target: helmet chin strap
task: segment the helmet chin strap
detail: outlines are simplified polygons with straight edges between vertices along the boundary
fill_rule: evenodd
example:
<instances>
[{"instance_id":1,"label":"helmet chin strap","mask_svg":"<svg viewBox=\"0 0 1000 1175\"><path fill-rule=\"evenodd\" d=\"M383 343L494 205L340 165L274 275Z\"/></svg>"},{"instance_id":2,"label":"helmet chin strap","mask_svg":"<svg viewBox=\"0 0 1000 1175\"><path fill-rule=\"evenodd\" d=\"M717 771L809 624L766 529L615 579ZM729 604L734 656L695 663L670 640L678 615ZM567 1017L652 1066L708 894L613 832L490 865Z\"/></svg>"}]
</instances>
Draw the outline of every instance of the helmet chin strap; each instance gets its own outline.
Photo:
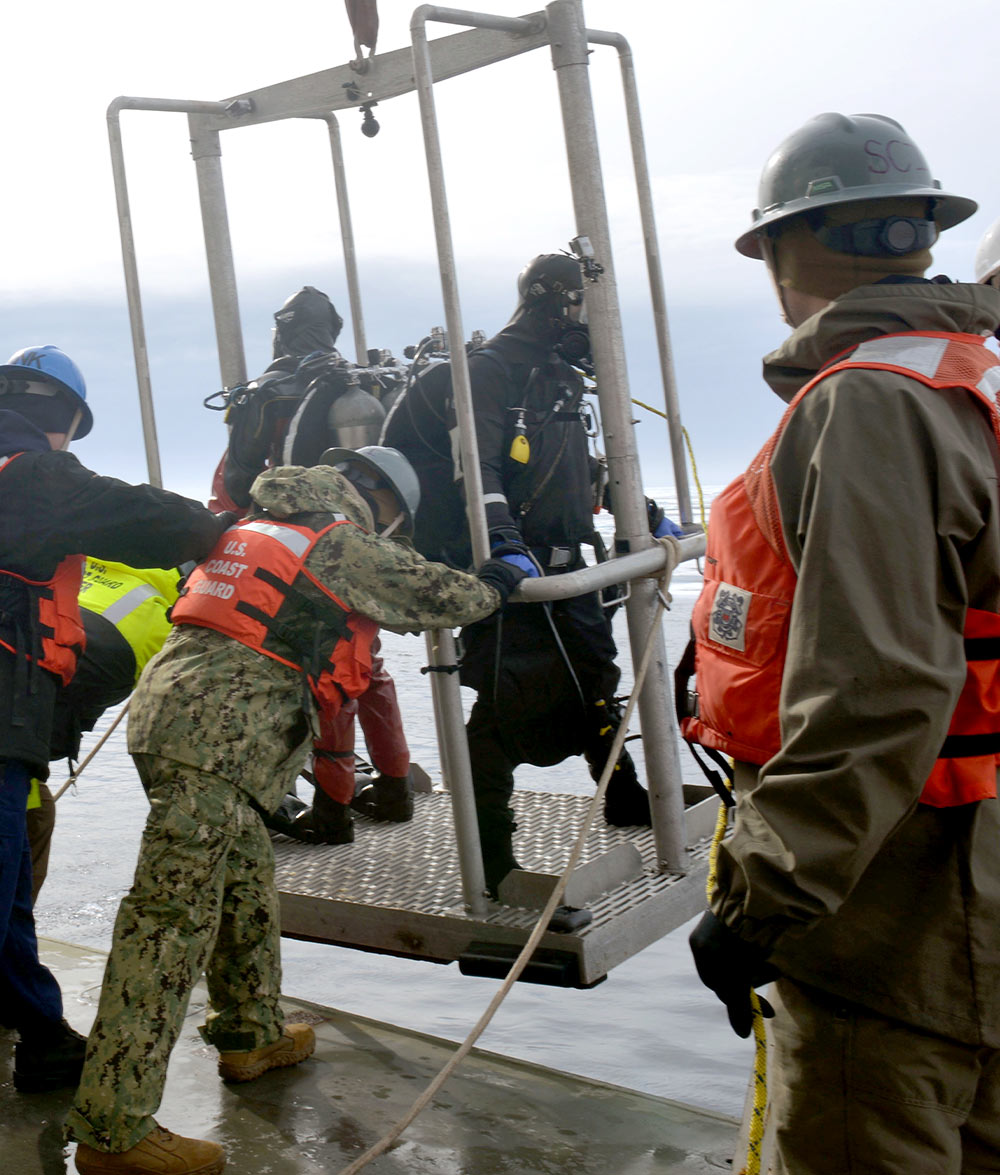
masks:
<instances>
[{"instance_id":1,"label":"helmet chin strap","mask_svg":"<svg viewBox=\"0 0 1000 1175\"><path fill-rule=\"evenodd\" d=\"M404 512L400 511L390 523L378 533L379 537L388 538L392 536L402 524L405 517Z\"/></svg>"},{"instance_id":2,"label":"helmet chin strap","mask_svg":"<svg viewBox=\"0 0 1000 1175\"><path fill-rule=\"evenodd\" d=\"M759 247L781 309L783 322L794 328L796 324L792 321L786 299L786 292L777 279L776 266L776 259L772 241L766 232L761 232L759 239Z\"/></svg>"},{"instance_id":3,"label":"helmet chin strap","mask_svg":"<svg viewBox=\"0 0 1000 1175\"><path fill-rule=\"evenodd\" d=\"M74 437L82 417L82 409L77 408L65 434L62 442L60 446L60 451L64 451L68 449Z\"/></svg>"}]
</instances>

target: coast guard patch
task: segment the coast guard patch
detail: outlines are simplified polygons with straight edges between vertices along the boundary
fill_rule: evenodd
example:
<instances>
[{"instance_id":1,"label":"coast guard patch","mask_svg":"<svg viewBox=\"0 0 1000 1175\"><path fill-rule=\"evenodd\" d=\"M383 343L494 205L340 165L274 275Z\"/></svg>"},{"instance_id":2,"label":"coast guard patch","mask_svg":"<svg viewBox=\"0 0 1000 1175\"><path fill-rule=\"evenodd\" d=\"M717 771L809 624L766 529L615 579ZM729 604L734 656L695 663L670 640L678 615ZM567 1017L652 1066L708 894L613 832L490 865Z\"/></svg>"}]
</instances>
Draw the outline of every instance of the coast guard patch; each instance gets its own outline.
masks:
<instances>
[{"instance_id":1,"label":"coast guard patch","mask_svg":"<svg viewBox=\"0 0 1000 1175\"><path fill-rule=\"evenodd\" d=\"M736 650L745 651L746 621L752 593L721 581L716 590L709 621L708 639Z\"/></svg>"}]
</instances>

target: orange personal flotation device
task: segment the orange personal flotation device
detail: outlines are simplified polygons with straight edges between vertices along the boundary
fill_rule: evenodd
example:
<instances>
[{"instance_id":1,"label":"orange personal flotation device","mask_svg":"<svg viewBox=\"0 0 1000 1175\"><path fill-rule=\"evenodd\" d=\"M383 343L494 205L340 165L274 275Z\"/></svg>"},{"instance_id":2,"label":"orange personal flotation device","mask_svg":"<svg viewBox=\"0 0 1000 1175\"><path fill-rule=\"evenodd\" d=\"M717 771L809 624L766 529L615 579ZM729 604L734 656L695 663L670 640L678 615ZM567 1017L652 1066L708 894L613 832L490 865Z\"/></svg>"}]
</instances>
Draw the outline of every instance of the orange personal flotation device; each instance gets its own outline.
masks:
<instances>
[{"instance_id":1,"label":"orange personal flotation device","mask_svg":"<svg viewBox=\"0 0 1000 1175\"><path fill-rule=\"evenodd\" d=\"M371 670L371 647L379 629L375 622L356 613L314 577L304 563L318 540L336 526L354 524L336 514L330 524L318 530L302 525L260 519L240 522L223 533L212 552L191 574L171 613L172 622L209 627L302 673L310 691L322 708L336 712L344 699L358 697L368 686Z\"/></svg>"},{"instance_id":2,"label":"orange personal flotation device","mask_svg":"<svg viewBox=\"0 0 1000 1175\"><path fill-rule=\"evenodd\" d=\"M729 485L713 504L706 553L706 580L692 615L694 655L679 667L677 699L683 737L708 749L717 763L722 755L762 766L780 750L779 699L787 651L789 616L798 578L786 551L770 461L792 412L809 392L831 374L854 368L885 370L917 380L932 388L964 388L985 406L995 439L1000 447L1000 414L995 396L1000 389L1000 364L979 335L909 331L870 340L835 358L797 393L774 433L744 475ZM964 628L967 676L942 749L919 799L935 807L950 807L996 796L996 769L1000 756L1000 613L969 608ZM697 694L687 695L684 674L694 668Z\"/></svg>"},{"instance_id":3,"label":"orange personal flotation device","mask_svg":"<svg viewBox=\"0 0 1000 1175\"><path fill-rule=\"evenodd\" d=\"M63 685L68 684L75 672L79 656L84 650L86 641L79 609L78 598L84 564L83 555L68 555L61 560L52 576L46 580L34 580L8 569L0 569L0 625L10 639L0 638L0 646L13 653L23 666L30 662L59 676ZM0 474L9 474L11 463L23 454L18 453L0 459Z\"/></svg>"}]
</instances>

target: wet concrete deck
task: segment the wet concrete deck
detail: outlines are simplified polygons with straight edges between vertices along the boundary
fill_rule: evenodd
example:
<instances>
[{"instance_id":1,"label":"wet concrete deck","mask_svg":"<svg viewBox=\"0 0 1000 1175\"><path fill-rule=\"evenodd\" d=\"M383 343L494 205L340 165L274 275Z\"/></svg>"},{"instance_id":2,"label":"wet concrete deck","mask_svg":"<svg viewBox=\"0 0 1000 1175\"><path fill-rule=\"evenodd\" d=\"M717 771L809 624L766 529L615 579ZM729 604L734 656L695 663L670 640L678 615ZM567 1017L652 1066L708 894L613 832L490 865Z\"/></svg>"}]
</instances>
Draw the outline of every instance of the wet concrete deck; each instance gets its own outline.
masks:
<instances>
[{"instance_id":1,"label":"wet concrete deck","mask_svg":"<svg viewBox=\"0 0 1000 1175\"><path fill-rule=\"evenodd\" d=\"M395 1146L364 1169L372 1175L673 1175L728 1171L739 1126L735 1120L663 1099L475 1050ZM197 1034L207 997L199 985L193 996L181 1038L174 1051L159 1121L172 1131L220 1141L230 1155L227 1170L245 1175L335 1175L377 1141L403 1115L457 1048L450 1042L289 998L288 1017L312 1022L319 1040L314 1058L293 1069L273 1071L255 1082L229 1087L218 1080L214 1053ZM6 1175L62 1175L75 1172L72 1149L62 1144L61 1123L72 1101L72 1090L22 1096L11 1082L13 1035L0 1030L0 1169ZM41 939L41 955L62 984L68 1020L81 1031L88 1029L95 1013L104 961L102 952Z\"/></svg>"}]
</instances>

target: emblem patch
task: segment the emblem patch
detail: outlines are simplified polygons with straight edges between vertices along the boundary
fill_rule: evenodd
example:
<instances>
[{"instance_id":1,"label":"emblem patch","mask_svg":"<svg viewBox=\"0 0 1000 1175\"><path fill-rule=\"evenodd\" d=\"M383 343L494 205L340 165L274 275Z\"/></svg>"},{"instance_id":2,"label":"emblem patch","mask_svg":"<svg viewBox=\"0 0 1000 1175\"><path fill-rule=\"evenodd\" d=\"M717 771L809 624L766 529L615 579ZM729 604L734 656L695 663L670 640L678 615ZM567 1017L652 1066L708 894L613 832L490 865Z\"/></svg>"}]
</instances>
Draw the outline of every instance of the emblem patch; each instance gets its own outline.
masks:
<instances>
[{"instance_id":1,"label":"emblem patch","mask_svg":"<svg viewBox=\"0 0 1000 1175\"><path fill-rule=\"evenodd\" d=\"M746 624L752 593L721 581L717 588L712 607L709 623L708 639L739 651L745 651Z\"/></svg>"}]
</instances>

